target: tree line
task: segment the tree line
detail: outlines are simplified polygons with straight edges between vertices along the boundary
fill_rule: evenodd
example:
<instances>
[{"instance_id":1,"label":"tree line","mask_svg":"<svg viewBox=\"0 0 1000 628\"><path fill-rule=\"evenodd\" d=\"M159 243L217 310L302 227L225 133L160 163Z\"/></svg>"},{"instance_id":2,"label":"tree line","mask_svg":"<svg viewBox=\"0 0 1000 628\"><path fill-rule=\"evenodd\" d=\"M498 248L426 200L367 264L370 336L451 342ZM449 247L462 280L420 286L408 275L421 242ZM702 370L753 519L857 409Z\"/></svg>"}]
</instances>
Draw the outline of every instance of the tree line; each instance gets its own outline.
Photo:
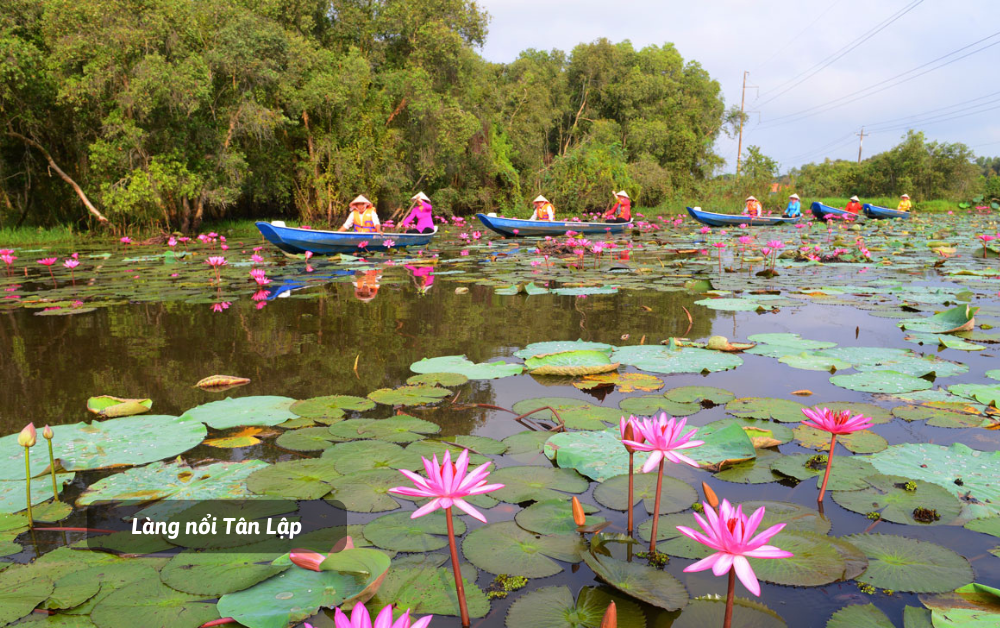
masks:
<instances>
[{"instance_id":1,"label":"tree line","mask_svg":"<svg viewBox=\"0 0 1000 628\"><path fill-rule=\"evenodd\" d=\"M488 15L471 0L6 0L0 4L0 226L62 223L81 220L192 230L207 218L288 215L319 223L338 220L352 197L363 192L389 214L419 189L433 195L436 210L451 213L514 211L542 192L566 213L607 207L614 189L626 188L643 206L655 206L671 196L696 190L723 164L712 145L733 114L726 112L718 84L696 61L685 61L672 44L636 49L628 42L595 41L564 51L525 50L511 63L489 63L476 52L487 36Z\"/></svg>"}]
</instances>

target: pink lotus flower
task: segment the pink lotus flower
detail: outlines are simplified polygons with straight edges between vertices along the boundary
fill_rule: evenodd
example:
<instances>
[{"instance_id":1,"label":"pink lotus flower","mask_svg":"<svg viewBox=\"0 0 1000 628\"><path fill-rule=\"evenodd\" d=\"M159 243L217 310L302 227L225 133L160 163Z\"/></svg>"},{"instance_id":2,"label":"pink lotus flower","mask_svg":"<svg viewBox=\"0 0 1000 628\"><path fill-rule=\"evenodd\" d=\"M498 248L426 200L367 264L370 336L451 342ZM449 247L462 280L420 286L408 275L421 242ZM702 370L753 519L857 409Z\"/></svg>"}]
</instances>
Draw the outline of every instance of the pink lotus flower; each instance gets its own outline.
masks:
<instances>
[{"instance_id":1,"label":"pink lotus flower","mask_svg":"<svg viewBox=\"0 0 1000 628\"><path fill-rule=\"evenodd\" d=\"M698 463L677 451L702 445L705 441L691 440L697 431L694 427L686 434L681 434L686 424L686 418L676 419L661 412L659 417L645 418L641 421L637 420L633 422L635 432L643 438L623 442L624 445L633 447L637 451L646 451L652 453L640 471L647 474L654 469L665 459L675 463L682 463L700 469Z\"/></svg>"},{"instance_id":2,"label":"pink lotus flower","mask_svg":"<svg viewBox=\"0 0 1000 628\"><path fill-rule=\"evenodd\" d=\"M312 251L307 250L304 255L305 260L308 262L313 256L314 255ZM367 241L363 241L365 242L359 243L359 248L363 248L367 246Z\"/></svg>"},{"instance_id":3,"label":"pink lotus flower","mask_svg":"<svg viewBox=\"0 0 1000 628\"><path fill-rule=\"evenodd\" d=\"M45 258L38 260L38 263L43 265L49 267L56 263L57 258L54 257L50 258Z\"/></svg>"},{"instance_id":4,"label":"pink lotus flower","mask_svg":"<svg viewBox=\"0 0 1000 628\"><path fill-rule=\"evenodd\" d=\"M120 239L120 243L127 245L132 243L131 237L125 236L121 238Z\"/></svg>"},{"instance_id":5,"label":"pink lotus flower","mask_svg":"<svg viewBox=\"0 0 1000 628\"><path fill-rule=\"evenodd\" d=\"M513 229L512 231L515 235L519 233L519 229Z\"/></svg>"},{"instance_id":6,"label":"pink lotus flower","mask_svg":"<svg viewBox=\"0 0 1000 628\"><path fill-rule=\"evenodd\" d=\"M433 616L428 615L412 623L409 614L409 609L394 622L392 605L386 606L377 616L373 624L365 604L358 603L354 606L349 620L345 613L338 608L335 612L335 628L427 628ZM304 624L310 628L310 624Z\"/></svg>"},{"instance_id":7,"label":"pink lotus flower","mask_svg":"<svg viewBox=\"0 0 1000 628\"><path fill-rule=\"evenodd\" d=\"M254 269L249 272L250 277L260 286L264 286L271 283L270 279L266 277L266 272L262 269Z\"/></svg>"},{"instance_id":8,"label":"pink lotus flower","mask_svg":"<svg viewBox=\"0 0 1000 628\"><path fill-rule=\"evenodd\" d=\"M469 251L467 250L463 250L459 252L461 256L467 256L469 255Z\"/></svg>"},{"instance_id":9,"label":"pink lotus flower","mask_svg":"<svg viewBox=\"0 0 1000 628\"><path fill-rule=\"evenodd\" d=\"M269 291L261 289L255 292L251 297L254 302L266 301L269 295Z\"/></svg>"},{"instance_id":10,"label":"pink lotus flower","mask_svg":"<svg viewBox=\"0 0 1000 628\"><path fill-rule=\"evenodd\" d=\"M871 419L860 414L852 417L849 411L834 412L826 408L818 409L805 408L801 411L809 418L802 421L802 424L833 434L839 435L848 434L867 429L872 426Z\"/></svg>"},{"instance_id":11,"label":"pink lotus flower","mask_svg":"<svg viewBox=\"0 0 1000 628\"><path fill-rule=\"evenodd\" d=\"M218 303L214 303L211 307L212 311L217 313L222 312L230 307L231 303L229 302L220 302Z\"/></svg>"},{"instance_id":12,"label":"pink lotus flower","mask_svg":"<svg viewBox=\"0 0 1000 628\"><path fill-rule=\"evenodd\" d=\"M765 513L765 508L761 507L748 518L742 513L742 506L733 507L727 500L722 500L718 512L708 503L703 504L705 518L694 512L695 518L704 534L683 526L675 526L685 536L717 551L711 555L683 569L686 573L703 571L711 568L715 576L726 575L732 570L747 589L756 596L760 596L760 585L746 557L767 559L790 558L793 554L765 543L785 527L785 523L777 524L754 536Z\"/></svg>"},{"instance_id":13,"label":"pink lotus flower","mask_svg":"<svg viewBox=\"0 0 1000 628\"><path fill-rule=\"evenodd\" d=\"M486 493L503 488L504 484L487 484L486 479L489 474L487 467L492 463L488 462L467 473L469 454L468 450L463 450L453 466L451 462L450 451L446 451L439 465L436 454L429 460L422 458L427 475L426 479L411 471L401 469L400 472L414 483L414 487L397 487L389 489L389 493L413 497L431 498L431 501L417 510L411 515L411 519L418 518L439 509L448 509L453 505L486 524L486 518L477 510L462 498Z\"/></svg>"},{"instance_id":14,"label":"pink lotus flower","mask_svg":"<svg viewBox=\"0 0 1000 628\"><path fill-rule=\"evenodd\" d=\"M72 270L79 266L80 262L75 259L67 259L62 265L66 268Z\"/></svg>"},{"instance_id":15,"label":"pink lotus flower","mask_svg":"<svg viewBox=\"0 0 1000 628\"><path fill-rule=\"evenodd\" d=\"M172 248L176 246L178 242L176 238L172 236L167 240L167 245Z\"/></svg>"},{"instance_id":16,"label":"pink lotus flower","mask_svg":"<svg viewBox=\"0 0 1000 628\"><path fill-rule=\"evenodd\" d=\"M11 255L14 253L14 249L0 249L0 256L5 255Z\"/></svg>"},{"instance_id":17,"label":"pink lotus flower","mask_svg":"<svg viewBox=\"0 0 1000 628\"><path fill-rule=\"evenodd\" d=\"M4 253L6 254L0 255L0 259L8 266L12 265L14 261L18 258L10 253Z\"/></svg>"},{"instance_id":18,"label":"pink lotus flower","mask_svg":"<svg viewBox=\"0 0 1000 628\"><path fill-rule=\"evenodd\" d=\"M721 249L726 247L726 244L722 242L716 242L712 245L716 248Z\"/></svg>"},{"instance_id":19,"label":"pink lotus flower","mask_svg":"<svg viewBox=\"0 0 1000 628\"><path fill-rule=\"evenodd\" d=\"M703 226L699 231L699 233L704 234L706 234L710 232L711 231L709 227L707 226Z\"/></svg>"},{"instance_id":20,"label":"pink lotus flower","mask_svg":"<svg viewBox=\"0 0 1000 628\"><path fill-rule=\"evenodd\" d=\"M255 253L250 258L252 263L261 263L264 261L262 257Z\"/></svg>"},{"instance_id":21,"label":"pink lotus flower","mask_svg":"<svg viewBox=\"0 0 1000 628\"><path fill-rule=\"evenodd\" d=\"M391 248L395 245L395 241L391 239L386 239L382 242L386 248Z\"/></svg>"},{"instance_id":22,"label":"pink lotus flower","mask_svg":"<svg viewBox=\"0 0 1000 628\"><path fill-rule=\"evenodd\" d=\"M225 258L221 256L213 256L207 258L205 262L207 264L214 268L216 268L227 265L227 262Z\"/></svg>"},{"instance_id":23,"label":"pink lotus flower","mask_svg":"<svg viewBox=\"0 0 1000 628\"><path fill-rule=\"evenodd\" d=\"M363 240L358 243L357 247L360 249L366 249L369 243L367 240Z\"/></svg>"}]
</instances>

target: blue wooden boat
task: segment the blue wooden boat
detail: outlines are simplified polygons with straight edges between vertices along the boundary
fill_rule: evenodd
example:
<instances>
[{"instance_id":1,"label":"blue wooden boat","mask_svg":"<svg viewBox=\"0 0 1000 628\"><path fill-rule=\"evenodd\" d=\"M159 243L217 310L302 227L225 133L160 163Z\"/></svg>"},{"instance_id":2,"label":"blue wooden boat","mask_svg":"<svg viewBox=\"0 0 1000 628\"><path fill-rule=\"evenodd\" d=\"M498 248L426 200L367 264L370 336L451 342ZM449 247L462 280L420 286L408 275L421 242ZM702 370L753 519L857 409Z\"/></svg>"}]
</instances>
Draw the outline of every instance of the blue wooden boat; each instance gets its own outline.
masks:
<instances>
[{"instance_id":1,"label":"blue wooden boat","mask_svg":"<svg viewBox=\"0 0 1000 628\"><path fill-rule=\"evenodd\" d=\"M568 231L585 234L621 233L632 228L633 223L608 223L564 221L537 221L489 216L478 212L477 217L486 227L499 234L506 237L529 237L562 236Z\"/></svg>"},{"instance_id":2,"label":"blue wooden boat","mask_svg":"<svg viewBox=\"0 0 1000 628\"><path fill-rule=\"evenodd\" d=\"M894 210L889 208L881 207L866 203L862 207L866 216L873 219L884 219L895 218L908 219L911 217L909 212Z\"/></svg>"},{"instance_id":3,"label":"blue wooden boat","mask_svg":"<svg viewBox=\"0 0 1000 628\"><path fill-rule=\"evenodd\" d=\"M811 205L811 210L814 216L820 220L826 220L827 217L843 219L857 219L859 216L845 210L833 207L814 201Z\"/></svg>"},{"instance_id":4,"label":"blue wooden boat","mask_svg":"<svg viewBox=\"0 0 1000 628\"><path fill-rule=\"evenodd\" d=\"M785 224L793 224L799 221L802 217L767 216L757 217L709 212L687 206L688 214L697 221L703 224L714 227L747 225L752 226L769 226Z\"/></svg>"},{"instance_id":5,"label":"blue wooden boat","mask_svg":"<svg viewBox=\"0 0 1000 628\"><path fill-rule=\"evenodd\" d=\"M390 239L393 243L392 248L404 248L410 246L421 246L430 243L437 230L429 234L407 233L367 233L343 232L285 227L283 223L256 222L256 226L267 240L286 253L302 254L310 250L313 254L322 255L382 251L386 250L385 241ZM367 243L365 247L358 247L363 242Z\"/></svg>"}]
</instances>

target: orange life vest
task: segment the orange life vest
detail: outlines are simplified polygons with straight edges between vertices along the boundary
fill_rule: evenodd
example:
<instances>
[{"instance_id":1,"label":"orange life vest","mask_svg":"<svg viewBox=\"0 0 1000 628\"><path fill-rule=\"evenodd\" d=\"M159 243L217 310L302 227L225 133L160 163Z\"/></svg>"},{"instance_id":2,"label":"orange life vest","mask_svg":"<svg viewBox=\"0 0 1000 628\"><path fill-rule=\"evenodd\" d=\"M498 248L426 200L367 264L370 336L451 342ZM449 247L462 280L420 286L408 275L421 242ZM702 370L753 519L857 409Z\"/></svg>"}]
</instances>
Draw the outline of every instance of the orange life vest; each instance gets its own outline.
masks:
<instances>
[{"instance_id":1,"label":"orange life vest","mask_svg":"<svg viewBox=\"0 0 1000 628\"><path fill-rule=\"evenodd\" d=\"M376 226L374 222L374 218L376 214L374 207L369 207L364 210L353 210L353 228L355 232L364 233L372 233L376 232Z\"/></svg>"},{"instance_id":2,"label":"orange life vest","mask_svg":"<svg viewBox=\"0 0 1000 628\"><path fill-rule=\"evenodd\" d=\"M759 217L762 213L762 206L760 202L756 200L747 201L746 208L749 215L755 217Z\"/></svg>"},{"instance_id":3,"label":"orange life vest","mask_svg":"<svg viewBox=\"0 0 1000 628\"><path fill-rule=\"evenodd\" d=\"M554 206L550 203L544 203L542 207L536 210L536 219L540 221L545 221L554 220L555 214ZM551 219L549 213L551 210Z\"/></svg>"}]
</instances>

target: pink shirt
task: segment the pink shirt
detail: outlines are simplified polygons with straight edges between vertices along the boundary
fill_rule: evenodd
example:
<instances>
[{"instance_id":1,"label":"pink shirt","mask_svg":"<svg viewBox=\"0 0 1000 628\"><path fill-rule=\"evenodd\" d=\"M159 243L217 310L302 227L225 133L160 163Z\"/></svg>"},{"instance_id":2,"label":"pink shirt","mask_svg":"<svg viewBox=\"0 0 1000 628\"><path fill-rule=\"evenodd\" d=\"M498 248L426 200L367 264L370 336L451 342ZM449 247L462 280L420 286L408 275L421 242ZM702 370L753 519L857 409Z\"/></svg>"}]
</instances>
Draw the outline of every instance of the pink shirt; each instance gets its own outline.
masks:
<instances>
[{"instance_id":1,"label":"pink shirt","mask_svg":"<svg viewBox=\"0 0 1000 628\"><path fill-rule=\"evenodd\" d=\"M413 207L410 213L399 227L404 228L416 219L415 226L417 230L429 229L434 230L434 225L432 211L432 205L424 200L419 200L417 205Z\"/></svg>"}]
</instances>

